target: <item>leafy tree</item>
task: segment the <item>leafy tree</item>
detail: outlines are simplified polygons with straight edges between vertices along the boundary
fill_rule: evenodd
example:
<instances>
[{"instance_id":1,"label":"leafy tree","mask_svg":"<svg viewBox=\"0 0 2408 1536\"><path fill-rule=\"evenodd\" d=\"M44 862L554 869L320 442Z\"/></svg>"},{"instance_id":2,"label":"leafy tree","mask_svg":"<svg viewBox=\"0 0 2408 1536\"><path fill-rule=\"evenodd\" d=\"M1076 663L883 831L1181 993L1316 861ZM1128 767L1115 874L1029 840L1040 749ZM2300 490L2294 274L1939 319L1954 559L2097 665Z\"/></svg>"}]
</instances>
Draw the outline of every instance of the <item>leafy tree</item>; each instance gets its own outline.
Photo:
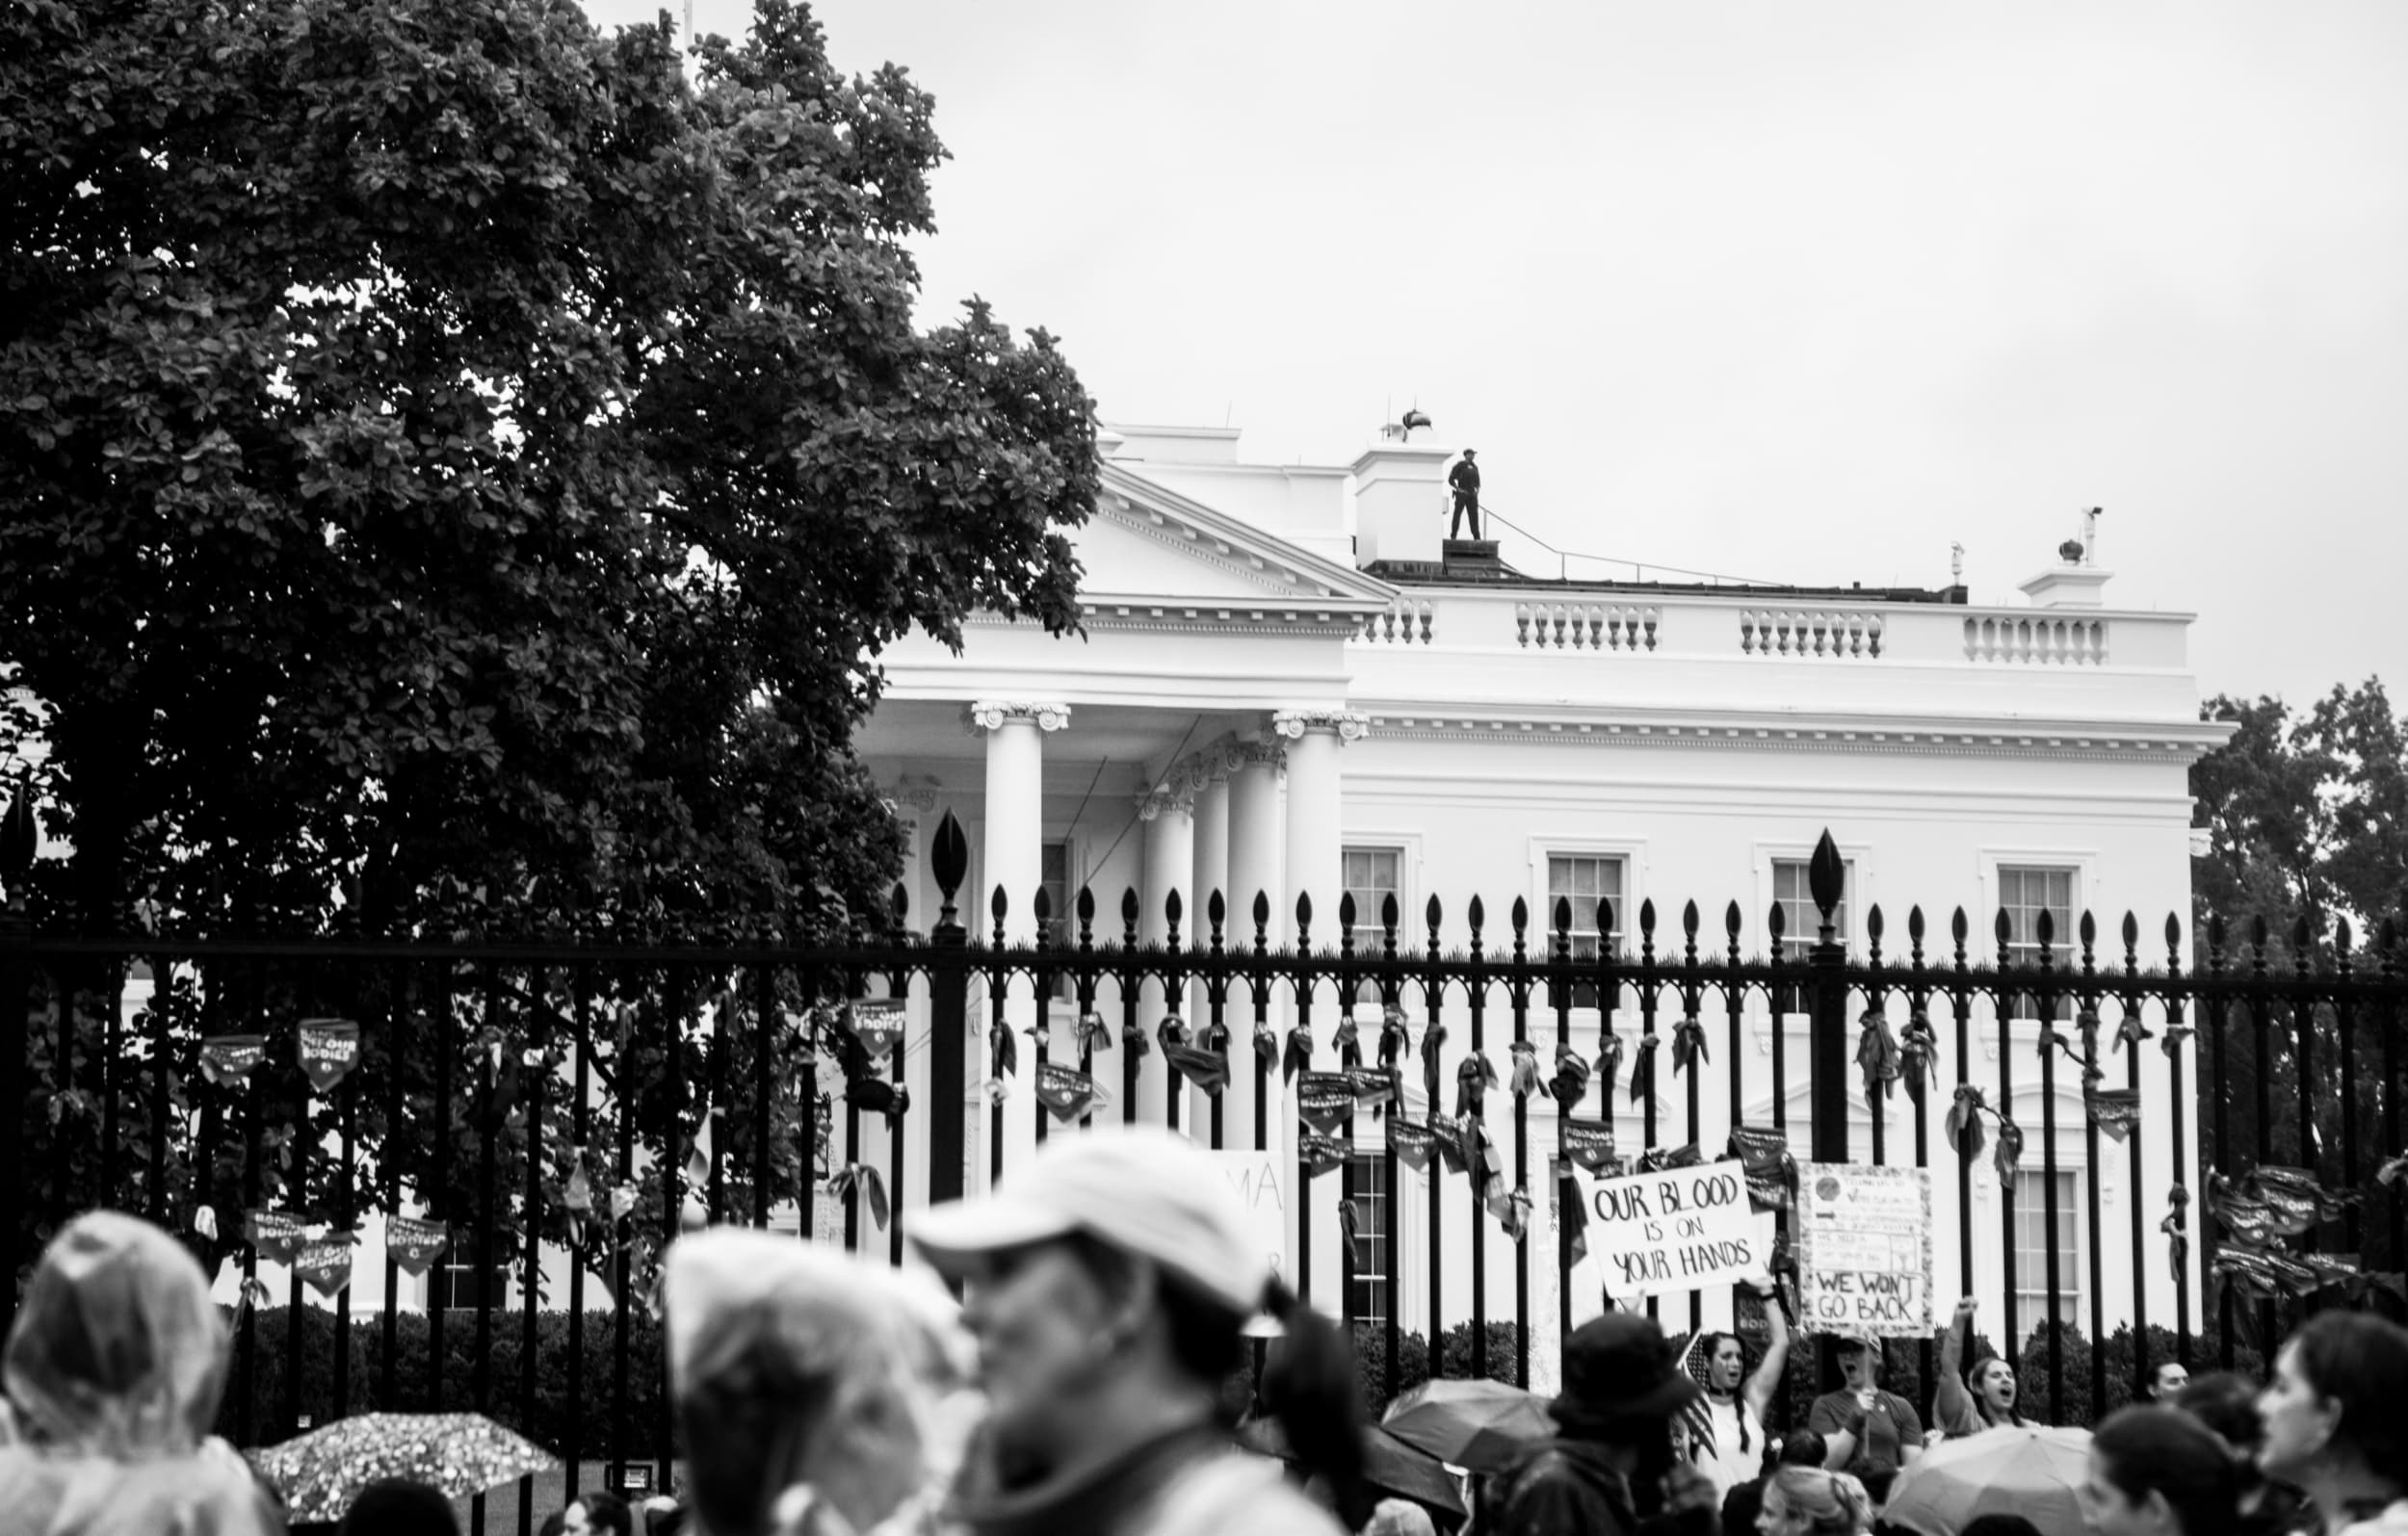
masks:
<instances>
[{"instance_id":1,"label":"leafy tree","mask_svg":"<svg viewBox=\"0 0 2408 1536\"><path fill-rule=\"evenodd\" d=\"M766 0L746 42L708 41L690 86L663 24L601 39L568 0L292 0L198 10L168 0L35 1L0 14L0 286L1 653L27 692L0 748L43 737L46 818L74 852L39 885L44 910L112 929L139 908L161 923L314 926L348 886L367 928L611 919L694 935L764 914L803 929L879 900L893 862L891 825L848 747L878 690L877 650L916 625L951 640L972 608L1074 625L1076 566L1060 529L1086 517L1096 490L1090 404L1048 337L1018 344L981 303L933 332L914 328L917 273L903 242L932 227L927 174L942 157L928 97L898 68L844 79L806 10Z\"/></svg>"},{"instance_id":2,"label":"leafy tree","mask_svg":"<svg viewBox=\"0 0 2408 1536\"><path fill-rule=\"evenodd\" d=\"M821 937L883 922L897 830L850 742L878 695L880 648L916 627L954 643L972 609L1074 628L1077 568L1062 531L1087 516L1098 487L1089 399L1043 331L1018 340L975 299L955 323L922 329L909 239L931 229L932 102L899 67L841 76L804 7L764 0L744 41L707 40L688 74L665 23L602 38L568 0L28 1L0 8L0 760L33 757L46 828L72 847L32 872L29 913L44 928L106 932L595 933L666 940ZM531 1135L555 1221L574 1171L611 1182L622 1132L656 1184L683 1159L707 1084L753 1080L753 1053L773 1052L772 1102L726 1108L727 1194L795 1185L807 1004L844 978L782 976L774 995L705 1009L737 976L659 970L591 977L588 1008L560 971L159 966L160 1005L120 1028L115 960L50 972L36 990L26 1145L36 1238L65 1211L102 1200L220 1211L222 1254L245 1205L276 1204L325 1220L376 1198L390 1172L457 1221L522 1219ZM243 1088L201 1080L197 1041L321 1013L363 1021L362 1067L335 1095L307 1095L286 1051ZM601 1101L575 1167L563 1091L533 1106L580 1032L597 1040ZM777 1116L772 1166L750 1169L752 1112ZM154 1159L145 1132L164 1113L176 1130ZM355 1158L323 1155L348 1130Z\"/></svg>"},{"instance_id":3,"label":"leafy tree","mask_svg":"<svg viewBox=\"0 0 2408 1536\"><path fill-rule=\"evenodd\" d=\"M2192 767L2191 786L2211 845L2192 867L2197 950L2201 963L2239 970L2330 970L2341 964L2345 925L2350 965L2364 972L2380 965L2384 925L2397 923L2408 879L2408 735L2378 678L2351 690L2338 686L2302 714L2276 698L2210 700L2202 716L2233 723L2235 736ZM2263 1160L2308 1167L2331 1189L2356 1188L2365 1202L2358 1236L2363 1267L2370 1273L2400 1270L2390 1213L2400 1195L2372 1177L2383 1162L2382 1022L2359 1008L2346 1018L2330 1005L2268 1008L2263 1017L2237 1003L2201 1020L2203 1153L2213 1165L2219 1130L2237 1167ZM2218 1234L2212 1219L2194 1222L2211 1256ZM2258 1106L2262 1091L2270 1112L2262 1126Z\"/></svg>"}]
</instances>

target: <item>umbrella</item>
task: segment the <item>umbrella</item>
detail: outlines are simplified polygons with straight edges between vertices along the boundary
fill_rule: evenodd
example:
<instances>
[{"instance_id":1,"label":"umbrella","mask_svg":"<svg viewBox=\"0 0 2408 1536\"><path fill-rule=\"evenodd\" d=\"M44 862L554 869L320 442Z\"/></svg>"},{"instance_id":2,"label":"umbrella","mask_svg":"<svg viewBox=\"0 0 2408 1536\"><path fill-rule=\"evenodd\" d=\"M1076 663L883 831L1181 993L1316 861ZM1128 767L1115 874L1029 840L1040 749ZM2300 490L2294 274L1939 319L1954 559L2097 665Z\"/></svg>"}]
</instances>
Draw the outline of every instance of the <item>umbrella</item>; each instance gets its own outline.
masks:
<instances>
[{"instance_id":1,"label":"umbrella","mask_svg":"<svg viewBox=\"0 0 2408 1536\"><path fill-rule=\"evenodd\" d=\"M1556 1426L1542 1399L1522 1389L1487 1380L1434 1379L1395 1398L1382 1419L1382 1427L1398 1439L1453 1465L1482 1472L1502 1471L1520 1459L1531 1446L1555 1435Z\"/></svg>"},{"instance_id":2,"label":"umbrella","mask_svg":"<svg viewBox=\"0 0 2408 1536\"><path fill-rule=\"evenodd\" d=\"M2085 1479L2091 1434L2087 1429L2007 1425L1939 1444L1898 1476L1883 1513L1884 1521L1931 1536L1952 1536L1976 1516L1995 1513L2022 1515L2049 1536L2082 1532L2084 1523L2075 1491Z\"/></svg>"},{"instance_id":3,"label":"umbrella","mask_svg":"<svg viewBox=\"0 0 2408 1536\"><path fill-rule=\"evenodd\" d=\"M357 1494L370 1483L388 1478L407 1478L430 1486L452 1497L463 1497L524 1475L558 1468L555 1457L478 1414L376 1414L350 1417L280 1445L248 1453L258 1473L284 1496L293 1524L339 1522Z\"/></svg>"},{"instance_id":4,"label":"umbrella","mask_svg":"<svg viewBox=\"0 0 2408 1536\"><path fill-rule=\"evenodd\" d=\"M1379 1426L1364 1427L1364 1481L1374 1489L1425 1506L1444 1528L1456 1528L1469 1517L1453 1476L1435 1457L1398 1439ZM1236 1437L1240 1445L1262 1455L1288 1462L1296 1459L1284 1433L1275 1419L1252 1418L1240 1424Z\"/></svg>"}]
</instances>

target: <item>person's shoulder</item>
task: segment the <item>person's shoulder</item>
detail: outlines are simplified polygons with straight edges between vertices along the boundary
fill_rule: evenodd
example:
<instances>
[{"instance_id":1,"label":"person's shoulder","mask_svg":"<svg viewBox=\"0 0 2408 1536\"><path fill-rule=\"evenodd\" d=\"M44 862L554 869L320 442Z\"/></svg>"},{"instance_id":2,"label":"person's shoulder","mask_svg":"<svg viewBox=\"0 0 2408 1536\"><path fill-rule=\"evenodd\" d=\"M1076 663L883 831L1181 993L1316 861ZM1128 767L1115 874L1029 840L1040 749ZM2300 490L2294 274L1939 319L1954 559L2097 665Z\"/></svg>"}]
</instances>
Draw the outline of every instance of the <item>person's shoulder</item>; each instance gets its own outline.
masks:
<instances>
[{"instance_id":1,"label":"person's shoulder","mask_svg":"<svg viewBox=\"0 0 2408 1536\"><path fill-rule=\"evenodd\" d=\"M1291 1483L1276 1464L1235 1451L1202 1460L1176 1477L1156 1501L1156 1516L1140 1527L1150 1536L1345 1536L1338 1521Z\"/></svg>"}]
</instances>

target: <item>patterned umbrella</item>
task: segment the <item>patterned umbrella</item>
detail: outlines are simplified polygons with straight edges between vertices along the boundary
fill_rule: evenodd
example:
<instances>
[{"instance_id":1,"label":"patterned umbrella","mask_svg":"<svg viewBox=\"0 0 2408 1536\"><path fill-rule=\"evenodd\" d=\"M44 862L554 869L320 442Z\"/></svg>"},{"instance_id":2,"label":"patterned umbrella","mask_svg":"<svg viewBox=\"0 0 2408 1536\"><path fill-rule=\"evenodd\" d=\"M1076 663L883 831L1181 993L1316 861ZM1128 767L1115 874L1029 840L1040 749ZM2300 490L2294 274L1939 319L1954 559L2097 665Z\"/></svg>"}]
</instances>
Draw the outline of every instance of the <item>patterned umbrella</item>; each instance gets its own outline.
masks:
<instances>
[{"instance_id":1,"label":"patterned umbrella","mask_svg":"<svg viewBox=\"0 0 2408 1536\"><path fill-rule=\"evenodd\" d=\"M385 1478L407 1478L430 1486L456 1499L526 1475L557 1468L558 1460L531 1443L478 1414L374 1414L347 1418L280 1445L248 1453L259 1474L284 1496L292 1523L338 1522L363 1487Z\"/></svg>"}]
</instances>

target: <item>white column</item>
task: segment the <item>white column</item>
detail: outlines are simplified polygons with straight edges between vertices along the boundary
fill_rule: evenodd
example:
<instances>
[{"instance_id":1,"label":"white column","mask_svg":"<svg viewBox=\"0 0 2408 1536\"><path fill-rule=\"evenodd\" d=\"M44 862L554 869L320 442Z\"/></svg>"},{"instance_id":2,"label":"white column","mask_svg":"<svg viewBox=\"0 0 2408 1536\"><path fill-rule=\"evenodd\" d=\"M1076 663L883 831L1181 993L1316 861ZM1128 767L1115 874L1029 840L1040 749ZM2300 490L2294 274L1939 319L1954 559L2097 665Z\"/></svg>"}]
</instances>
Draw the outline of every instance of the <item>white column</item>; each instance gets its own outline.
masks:
<instances>
[{"instance_id":1,"label":"white column","mask_svg":"<svg viewBox=\"0 0 2408 1536\"><path fill-rule=\"evenodd\" d=\"M966 727L985 740L985 788L982 850L978 890L965 894L963 920L974 935L991 935L994 922L989 899L999 886L1006 893L1005 938L1015 945L1033 942L1036 933L1034 899L1042 881L1043 810L1043 737L1067 725L1069 708L1061 703L981 699L966 711ZM1007 1166L1027 1155L1034 1142L1034 1101L1031 1052L1022 1038L1020 1068L1001 1105L994 1102L988 1092L987 1017L975 1022L971 1030L972 1070L968 1075L983 1109L968 1155L975 1173L968 1187L981 1188L991 1166L992 1116L1003 1123ZM1008 1001L1008 1025L1017 1032L1034 1021L1034 1002L1024 982L1017 982Z\"/></svg>"},{"instance_id":2,"label":"white column","mask_svg":"<svg viewBox=\"0 0 2408 1536\"><path fill-rule=\"evenodd\" d=\"M1213 893L1221 893L1227 909L1224 921L1225 942L1233 942L1238 926L1237 903L1229 889L1230 792L1225 752L1210 748L1195 764L1192 775L1194 799L1193 821L1193 903L1196 915L1191 925L1208 943L1211 931L1206 910Z\"/></svg>"},{"instance_id":3,"label":"white column","mask_svg":"<svg viewBox=\"0 0 2408 1536\"><path fill-rule=\"evenodd\" d=\"M1283 845L1278 749L1272 742L1233 742L1223 752L1228 810L1226 846L1229 913L1226 942L1230 949L1251 950L1256 931L1252 913L1257 893L1268 893L1270 911L1268 943L1276 949L1287 931L1278 911L1283 891L1282 865ZM1232 988L1233 1080L1226 1118L1228 1145L1242 1149L1256 1148L1251 991ZM1283 1147L1276 1115L1278 1078L1270 1076L1263 1148ZM1273 1028L1284 1028L1277 1008L1272 1009Z\"/></svg>"},{"instance_id":4,"label":"white column","mask_svg":"<svg viewBox=\"0 0 2408 1536\"><path fill-rule=\"evenodd\" d=\"M1309 939L1317 953L1333 949L1340 940L1339 908L1344 887L1340 747L1368 734L1367 718L1342 710L1281 711L1274 718L1274 730L1286 742L1285 908L1292 935L1299 898L1310 897ZM1340 1211L1343 1177L1333 1172L1299 1191L1298 1208L1309 1202L1312 1212L1311 1297L1325 1310L1336 1313L1342 1303L1343 1243ZM1341 1017L1337 989L1325 984L1315 991L1312 1024L1317 1067L1336 1067L1336 1054L1329 1047Z\"/></svg>"},{"instance_id":5,"label":"white column","mask_svg":"<svg viewBox=\"0 0 2408 1536\"><path fill-rule=\"evenodd\" d=\"M1161 944L1168 934L1167 902L1175 891L1180 900L1179 941L1183 948L1193 948L1196 902L1191 887L1194 844L1191 796L1174 783L1165 783L1140 798L1138 810L1143 825L1143 866L1139 936L1148 943ZM1171 1079L1158 1041L1139 1065L1139 1122L1165 1125ZM1142 986L1139 1022L1151 1039L1166 1013L1176 1009L1191 1029L1196 1026L1184 996L1168 995L1158 981L1148 980ZM1193 1132L1191 1106L1182 1099L1180 1124L1184 1132Z\"/></svg>"},{"instance_id":6,"label":"white column","mask_svg":"<svg viewBox=\"0 0 2408 1536\"><path fill-rule=\"evenodd\" d=\"M1310 937L1317 948L1337 943L1338 907L1343 889L1343 842L1339 748L1368 734L1368 718L1343 710L1282 711L1274 718L1274 728L1287 743L1286 897L1286 917L1292 925L1298 897L1310 895L1312 906Z\"/></svg>"}]
</instances>

